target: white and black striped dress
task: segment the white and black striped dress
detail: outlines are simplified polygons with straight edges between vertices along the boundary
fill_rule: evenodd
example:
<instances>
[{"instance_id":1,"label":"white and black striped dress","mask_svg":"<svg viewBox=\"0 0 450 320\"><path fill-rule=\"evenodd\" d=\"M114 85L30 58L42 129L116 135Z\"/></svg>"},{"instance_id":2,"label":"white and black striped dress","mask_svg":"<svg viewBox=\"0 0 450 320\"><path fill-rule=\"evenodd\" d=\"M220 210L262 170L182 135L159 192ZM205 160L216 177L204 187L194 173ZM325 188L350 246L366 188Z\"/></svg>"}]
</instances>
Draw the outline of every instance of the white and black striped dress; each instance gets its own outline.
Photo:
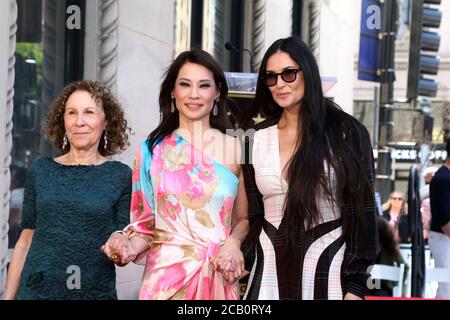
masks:
<instances>
[{"instance_id":1,"label":"white and black striped dress","mask_svg":"<svg viewBox=\"0 0 450 320\"><path fill-rule=\"evenodd\" d=\"M251 151L251 164L245 168L246 184L250 210L250 234L243 246L244 253L246 257L246 266L250 272L244 299L256 300L277 299L301 299L305 300L320 299L342 299L347 291L361 296L365 294L365 282L367 278L366 266L371 265L376 256L376 237L371 241L358 242L353 236L360 235L361 231L356 224L352 229L352 236L344 238L342 230L341 209L327 200L323 192L317 195L317 204L322 217L320 223L306 230L304 239L292 250L287 250L284 232L283 208L288 187L288 183L282 175L279 152L279 135L276 123L256 132L254 136ZM333 193L337 184L333 169L330 175L330 185ZM263 215L256 212L261 210L263 205ZM366 237L374 236L369 232ZM350 248L346 249L350 242Z\"/></svg>"}]
</instances>

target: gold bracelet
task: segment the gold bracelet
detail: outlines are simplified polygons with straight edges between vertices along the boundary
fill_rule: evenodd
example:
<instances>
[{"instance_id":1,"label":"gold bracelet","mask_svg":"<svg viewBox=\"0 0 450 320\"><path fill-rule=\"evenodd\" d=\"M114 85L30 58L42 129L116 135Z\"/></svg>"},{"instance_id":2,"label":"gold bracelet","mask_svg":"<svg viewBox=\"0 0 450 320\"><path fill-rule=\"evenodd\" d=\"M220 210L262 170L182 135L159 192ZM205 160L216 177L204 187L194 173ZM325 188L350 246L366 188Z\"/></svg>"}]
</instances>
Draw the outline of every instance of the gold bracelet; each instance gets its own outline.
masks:
<instances>
[{"instance_id":1,"label":"gold bracelet","mask_svg":"<svg viewBox=\"0 0 450 320\"><path fill-rule=\"evenodd\" d=\"M145 239L144 237L140 236L140 234L136 232L134 232L129 235L128 239L131 240L131 238L136 237L136 236L147 242L147 244L149 248L149 250L152 246L152 242Z\"/></svg>"},{"instance_id":2,"label":"gold bracelet","mask_svg":"<svg viewBox=\"0 0 450 320\"><path fill-rule=\"evenodd\" d=\"M123 235L128 238L128 235L122 230L119 230L115 231L111 234L119 233Z\"/></svg>"}]
</instances>

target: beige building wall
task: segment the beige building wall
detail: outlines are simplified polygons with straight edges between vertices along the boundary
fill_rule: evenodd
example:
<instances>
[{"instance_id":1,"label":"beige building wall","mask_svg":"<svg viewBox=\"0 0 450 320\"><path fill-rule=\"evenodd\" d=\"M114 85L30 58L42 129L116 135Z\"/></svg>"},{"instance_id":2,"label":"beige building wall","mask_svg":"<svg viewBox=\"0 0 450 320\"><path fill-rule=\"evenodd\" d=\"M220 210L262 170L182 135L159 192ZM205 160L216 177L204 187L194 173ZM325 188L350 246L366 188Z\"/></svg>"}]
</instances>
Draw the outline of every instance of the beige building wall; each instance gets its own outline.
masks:
<instances>
[{"instance_id":1,"label":"beige building wall","mask_svg":"<svg viewBox=\"0 0 450 320\"><path fill-rule=\"evenodd\" d=\"M131 167L135 148L146 139L148 135L158 124L160 120L158 98L163 73L172 60L175 52L175 34L174 30L175 20L175 1L159 0L119 0L119 7L118 47L117 64L117 95L123 103L127 119L134 133L130 138L131 147L117 158ZM143 266L130 264L123 268L117 268L117 286L119 299L136 299L142 276Z\"/></svg>"},{"instance_id":2,"label":"beige building wall","mask_svg":"<svg viewBox=\"0 0 450 320\"><path fill-rule=\"evenodd\" d=\"M148 1L144 0L120 0L119 6L118 50L117 65L117 94L123 103L128 121L134 133L131 137L131 147L118 158L131 166L133 155L133 149L140 144L159 123L159 110L158 97L163 74L173 58L175 50L174 39L175 1L159 0Z\"/></svg>"},{"instance_id":3,"label":"beige building wall","mask_svg":"<svg viewBox=\"0 0 450 320\"><path fill-rule=\"evenodd\" d=\"M292 0L266 0L265 3L265 49L264 51L268 49L273 42L278 39L290 36L292 32Z\"/></svg>"},{"instance_id":4,"label":"beige building wall","mask_svg":"<svg viewBox=\"0 0 450 320\"><path fill-rule=\"evenodd\" d=\"M14 0L0 1L0 102L0 299L3 295L4 289L6 282L6 271L8 247L8 229L9 207L10 191L9 193L10 181L10 173L9 168L11 161L10 153L12 140L11 134L12 126L12 106L14 75L14 64L15 36L17 12L17 6Z\"/></svg>"},{"instance_id":5,"label":"beige building wall","mask_svg":"<svg viewBox=\"0 0 450 320\"><path fill-rule=\"evenodd\" d=\"M358 38L353 36L355 30L359 30L359 24L355 21L354 17L360 14L356 5L352 5L348 3L343 4L343 0L330 0L326 1L322 1L321 11L319 67L322 76L336 77L336 84L328 91L326 95L333 98L336 103L342 107L342 109L351 114L353 113L353 55L358 45ZM350 1L353 3L358 3L361 1Z\"/></svg>"},{"instance_id":6,"label":"beige building wall","mask_svg":"<svg viewBox=\"0 0 450 320\"><path fill-rule=\"evenodd\" d=\"M204 25L203 31L202 48L212 54L214 53L214 33L215 13L214 8L215 0L204 0L203 5L204 3L203 18L203 27Z\"/></svg>"},{"instance_id":7,"label":"beige building wall","mask_svg":"<svg viewBox=\"0 0 450 320\"><path fill-rule=\"evenodd\" d=\"M190 47L191 30L190 26L191 10L191 0L175 0L175 19L174 23L175 33L175 56L182 52L189 49Z\"/></svg>"}]
</instances>

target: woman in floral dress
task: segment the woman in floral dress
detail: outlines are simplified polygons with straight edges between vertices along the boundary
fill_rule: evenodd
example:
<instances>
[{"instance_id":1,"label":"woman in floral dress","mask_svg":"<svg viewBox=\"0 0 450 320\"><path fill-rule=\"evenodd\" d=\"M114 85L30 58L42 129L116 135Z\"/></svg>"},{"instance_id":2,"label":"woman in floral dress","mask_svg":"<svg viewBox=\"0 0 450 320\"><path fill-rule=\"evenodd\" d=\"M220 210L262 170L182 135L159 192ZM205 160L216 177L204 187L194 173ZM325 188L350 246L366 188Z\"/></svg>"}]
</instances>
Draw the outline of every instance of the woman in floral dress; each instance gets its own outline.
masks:
<instances>
[{"instance_id":1,"label":"woman in floral dress","mask_svg":"<svg viewBox=\"0 0 450 320\"><path fill-rule=\"evenodd\" d=\"M131 208L131 223L122 231L113 234L103 248L106 255L121 266L129 262L146 263L139 299L239 299L237 281L244 273L244 261L240 246L248 231L247 202L240 170L240 145L235 138L225 134L225 130L232 127L228 120L225 102L228 91L227 83L223 71L211 55L201 50L192 50L180 54L167 70L160 92L161 123L137 149L133 166L133 190Z\"/></svg>"}]
</instances>

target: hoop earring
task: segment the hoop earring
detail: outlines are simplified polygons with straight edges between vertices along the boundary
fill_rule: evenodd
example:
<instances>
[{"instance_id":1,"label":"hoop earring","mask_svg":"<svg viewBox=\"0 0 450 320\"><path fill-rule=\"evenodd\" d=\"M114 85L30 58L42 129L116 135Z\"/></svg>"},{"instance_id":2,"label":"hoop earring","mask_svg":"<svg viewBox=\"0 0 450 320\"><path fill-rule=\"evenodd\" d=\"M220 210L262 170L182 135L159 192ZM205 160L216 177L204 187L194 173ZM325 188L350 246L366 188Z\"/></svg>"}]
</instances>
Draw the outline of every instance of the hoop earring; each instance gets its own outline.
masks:
<instances>
[{"instance_id":1,"label":"hoop earring","mask_svg":"<svg viewBox=\"0 0 450 320\"><path fill-rule=\"evenodd\" d=\"M175 104L175 99L176 98L172 97L170 111L171 113L175 113L176 109Z\"/></svg>"},{"instance_id":2,"label":"hoop earring","mask_svg":"<svg viewBox=\"0 0 450 320\"><path fill-rule=\"evenodd\" d=\"M104 150L108 149L107 148L108 142L107 136L107 132L105 129L104 140Z\"/></svg>"},{"instance_id":3,"label":"hoop earring","mask_svg":"<svg viewBox=\"0 0 450 320\"><path fill-rule=\"evenodd\" d=\"M213 116L218 116L218 100L216 100L215 99L213 108L212 113Z\"/></svg>"},{"instance_id":4,"label":"hoop earring","mask_svg":"<svg viewBox=\"0 0 450 320\"><path fill-rule=\"evenodd\" d=\"M67 135L67 133L65 133L63 138L63 142L62 149L65 150L67 146L68 142Z\"/></svg>"}]
</instances>

